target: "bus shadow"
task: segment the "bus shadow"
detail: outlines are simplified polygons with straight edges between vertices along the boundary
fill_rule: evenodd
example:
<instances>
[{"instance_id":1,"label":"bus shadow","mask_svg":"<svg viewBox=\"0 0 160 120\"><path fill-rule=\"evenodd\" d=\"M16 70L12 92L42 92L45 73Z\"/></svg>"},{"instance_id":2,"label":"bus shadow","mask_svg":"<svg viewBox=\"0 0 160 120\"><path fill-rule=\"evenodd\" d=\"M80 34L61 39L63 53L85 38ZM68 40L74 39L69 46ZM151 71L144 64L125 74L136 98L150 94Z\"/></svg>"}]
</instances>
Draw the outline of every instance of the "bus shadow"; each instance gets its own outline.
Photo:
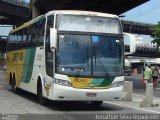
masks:
<instances>
[{"instance_id":1,"label":"bus shadow","mask_svg":"<svg viewBox=\"0 0 160 120\"><path fill-rule=\"evenodd\" d=\"M101 106L97 107L93 106L92 105L90 102L78 101L54 101L49 100L48 99L47 104L48 105L43 106L46 107L52 110L57 111L121 111L125 110L125 107L123 107L116 105L112 105L106 102L104 102ZM37 104L39 104L39 102L36 95L33 94L23 90L19 90L18 94L17 95ZM8 90L11 92L12 92L9 88Z\"/></svg>"},{"instance_id":2,"label":"bus shadow","mask_svg":"<svg viewBox=\"0 0 160 120\"><path fill-rule=\"evenodd\" d=\"M96 107L97 106L91 106L93 105L89 102L79 101L63 101L55 102L51 101L50 103L49 101L49 108L51 109L63 111L121 111L125 109L125 108L119 106L113 105L110 104L105 102L100 106Z\"/></svg>"}]
</instances>

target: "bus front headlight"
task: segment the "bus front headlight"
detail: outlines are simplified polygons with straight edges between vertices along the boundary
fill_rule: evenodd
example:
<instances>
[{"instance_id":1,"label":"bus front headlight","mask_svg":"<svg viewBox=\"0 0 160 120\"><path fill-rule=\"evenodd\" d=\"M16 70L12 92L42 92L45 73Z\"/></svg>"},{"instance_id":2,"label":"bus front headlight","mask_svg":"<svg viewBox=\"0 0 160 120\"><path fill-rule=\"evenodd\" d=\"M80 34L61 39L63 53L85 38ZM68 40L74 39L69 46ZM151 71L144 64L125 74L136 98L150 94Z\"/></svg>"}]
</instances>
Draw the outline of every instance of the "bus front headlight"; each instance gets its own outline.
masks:
<instances>
[{"instance_id":1,"label":"bus front headlight","mask_svg":"<svg viewBox=\"0 0 160 120\"><path fill-rule=\"evenodd\" d=\"M72 85L69 81L58 79L54 79L54 83L57 84L64 86L72 87Z\"/></svg>"},{"instance_id":2,"label":"bus front headlight","mask_svg":"<svg viewBox=\"0 0 160 120\"><path fill-rule=\"evenodd\" d=\"M113 82L112 85L112 87L119 87L124 85L124 81L116 81L118 82Z\"/></svg>"}]
</instances>

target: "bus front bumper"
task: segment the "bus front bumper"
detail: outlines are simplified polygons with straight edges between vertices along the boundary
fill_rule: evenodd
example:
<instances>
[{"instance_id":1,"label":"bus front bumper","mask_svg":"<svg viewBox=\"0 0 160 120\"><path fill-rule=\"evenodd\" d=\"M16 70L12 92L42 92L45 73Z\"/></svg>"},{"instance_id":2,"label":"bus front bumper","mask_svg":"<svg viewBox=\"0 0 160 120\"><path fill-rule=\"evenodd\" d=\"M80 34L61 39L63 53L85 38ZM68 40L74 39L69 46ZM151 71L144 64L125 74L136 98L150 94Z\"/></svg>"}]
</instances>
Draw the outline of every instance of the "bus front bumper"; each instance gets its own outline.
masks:
<instances>
[{"instance_id":1,"label":"bus front bumper","mask_svg":"<svg viewBox=\"0 0 160 120\"><path fill-rule=\"evenodd\" d=\"M114 100L122 100L123 90L123 86L117 87L106 89L79 89L71 87L63 86L56 84L55 84L53 88L53 100L60 100L58 101L64 100L65 102L65 100L82 101L97 101Z\"/></svg>"}]
</instances>

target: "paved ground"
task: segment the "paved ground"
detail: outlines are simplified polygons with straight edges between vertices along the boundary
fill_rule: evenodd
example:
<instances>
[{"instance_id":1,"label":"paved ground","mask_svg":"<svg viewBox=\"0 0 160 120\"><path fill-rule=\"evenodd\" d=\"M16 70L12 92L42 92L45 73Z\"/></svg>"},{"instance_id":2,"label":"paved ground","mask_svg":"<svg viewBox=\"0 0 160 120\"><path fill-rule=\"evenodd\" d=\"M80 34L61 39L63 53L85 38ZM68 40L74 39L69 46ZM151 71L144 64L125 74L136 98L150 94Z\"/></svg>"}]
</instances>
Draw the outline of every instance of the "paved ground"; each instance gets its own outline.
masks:
<instances>
[{"instance_id":1,"label":"paved ground","mask_svg":"<svg viewBox=\"0 0 160 120\"><path fill-rule=\"evenodd\" d=\"M4 80L5 76L4 77L5 72L0 72L0 113L3 115L0 115L0 119L4 119L5 117L9 117L14 118L18 117L18 119L29 120L27 119L38 120L51 120L53 119L60 120L64 119L69 120L80 120L84 119L88 120L93 119L100 119L100 116L97 115L107 115L112 114L112 118L115 115L120 115L115 119L119 119L121 118L123 114L132 115L132 116L138 114L143 113L160 114L160 107L139 107L141 101L144 97L145 90L141 89L140 88L141 92L134 92L133 96L133 100L132 102L128 102L120 101L121 102L106 101L103 103L101 107L92 107L90 103L86 102L49 102L48 106L43 106L39 104L37 100L35 95L29 93L24 91L21 91L18 95L11 92L9 87L5 84ZM158 97L154 97L154 102L155 102L160 104L160 98ZM160 119L159 117L158 120Z\"/></svg>"},{"instance_id":2,"label":"paved ground","mask_svg":"<svg viewBox=\"0 0 160 120\"><path fill-rule=\"evenodd\" d=\"M125 79L127 81L133 81L133 92L141 95L145 95L145 88L146 87L142 86L141 82L142 76L142 74L132 74L132 76L126 76ZM160 97L160 80L159 83L157 87L155 88L154 89L153 93L155 97Z\"/></svg>"}]
</instances>

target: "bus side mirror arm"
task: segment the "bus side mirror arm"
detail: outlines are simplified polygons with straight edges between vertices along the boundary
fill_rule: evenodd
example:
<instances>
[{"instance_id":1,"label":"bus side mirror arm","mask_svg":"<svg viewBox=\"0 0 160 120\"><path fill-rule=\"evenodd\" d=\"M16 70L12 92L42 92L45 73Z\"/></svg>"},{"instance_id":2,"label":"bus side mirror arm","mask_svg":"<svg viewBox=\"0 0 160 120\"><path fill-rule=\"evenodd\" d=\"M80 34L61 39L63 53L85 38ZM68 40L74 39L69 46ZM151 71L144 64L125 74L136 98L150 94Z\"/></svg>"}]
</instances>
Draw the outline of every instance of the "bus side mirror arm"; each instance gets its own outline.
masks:
<instances>
[{"instance_id":1,"label":"bus side mirror arm","mask_svg":"<svg viewBox=\"0 0 160 120\"><path fill-rule=\"evenodd\" d=\"M50 28L50 49L52 52L55 48L56 50L57 44L57 30L54 28Z\"/></svg>"}]
</instances>

